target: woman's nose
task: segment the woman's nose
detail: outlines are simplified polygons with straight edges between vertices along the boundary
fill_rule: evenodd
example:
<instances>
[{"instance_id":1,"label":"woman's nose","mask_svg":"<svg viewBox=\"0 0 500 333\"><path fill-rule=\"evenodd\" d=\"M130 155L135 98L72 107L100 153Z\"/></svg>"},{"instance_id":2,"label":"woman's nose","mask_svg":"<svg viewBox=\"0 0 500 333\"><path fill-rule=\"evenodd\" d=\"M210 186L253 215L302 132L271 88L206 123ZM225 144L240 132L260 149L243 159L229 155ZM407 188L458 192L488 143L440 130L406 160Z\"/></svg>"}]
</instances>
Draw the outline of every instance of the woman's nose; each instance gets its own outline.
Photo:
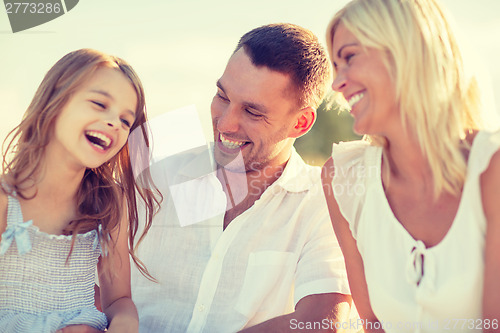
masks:
<instances>
[{"instance_id":1,"label":"woman's nose","mask_svg":"<svg viewBox=\"0 0 500 333\"><path fill-rule=\"evenodd\" d=\"M342 92L342 90L345 86L346 80L345 75L343 71L338 71L336 76L332 84L332 88L333 90L338 92Z\"/></svg>"}]
</instances>

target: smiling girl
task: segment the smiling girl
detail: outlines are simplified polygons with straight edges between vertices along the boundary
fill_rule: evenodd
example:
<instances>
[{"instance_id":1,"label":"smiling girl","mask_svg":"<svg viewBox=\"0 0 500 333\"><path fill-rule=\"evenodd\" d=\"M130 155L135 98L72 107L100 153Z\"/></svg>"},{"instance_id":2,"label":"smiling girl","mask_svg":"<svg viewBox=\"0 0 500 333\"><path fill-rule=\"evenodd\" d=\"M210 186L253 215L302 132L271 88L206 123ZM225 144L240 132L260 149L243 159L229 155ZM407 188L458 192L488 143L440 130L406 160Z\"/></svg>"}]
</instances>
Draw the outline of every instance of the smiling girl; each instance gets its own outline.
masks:
<instances>
[{"instance_id":1,"label":"smiling girl","mask_svg":"<svg viewBox=\"0 0 500 333\"><path fill-rule=\"evenodd\" d=\"M130 133L136 129L141 132L140 138L148 145L144 93L139 79L131 67L123 60L94 50L82 49L67 54L52 67L42 81L20 125L11 132L12 138L4 154L0 198L0 332L54 332L67 326L82 324L103 331L107 326L109 332L137 332L138 316L130 294L129 244L133 244L138 222L136 196L140 197L146 206L148 226L158 201L146 176L140 184L133 175L127 142ZM101 302L105 315L94 307L94 285L96 264L98 269L101 292ZM143 273L148 273L131 250L130 254Z\"/></svg>"}]
</instances>

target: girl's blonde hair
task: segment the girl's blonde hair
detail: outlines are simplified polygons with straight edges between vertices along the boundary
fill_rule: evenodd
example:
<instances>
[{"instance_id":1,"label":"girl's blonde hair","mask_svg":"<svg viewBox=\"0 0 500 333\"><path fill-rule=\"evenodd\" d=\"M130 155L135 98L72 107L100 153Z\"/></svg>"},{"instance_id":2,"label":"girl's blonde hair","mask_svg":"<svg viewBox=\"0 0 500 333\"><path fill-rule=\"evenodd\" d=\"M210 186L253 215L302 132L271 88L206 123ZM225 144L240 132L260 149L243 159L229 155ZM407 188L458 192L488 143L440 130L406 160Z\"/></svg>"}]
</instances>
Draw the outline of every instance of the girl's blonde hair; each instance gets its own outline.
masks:
<instances>
[{"instance_id":1,"label":"girl's blonde hair","mask_svg":"<svg viewBox=\"0 0 500 333\"><path fill-rule=\"evenodd\" d=\"M335 32L340 23L354 35L363 46L375 48L387 54L386 65L394 80L403 123L404 130L416 135L422 151L427 158L434 178L434 193L436 197L444 191L454 194L460 194L465 179L466 171L466 161L463 150L470 148L464 139L469 130L481 128L479 90L475 79L467 77L464 70L462 55L443 8L434 0L354 0L348 4L334 16L327 30L327 42L329 54L332 61L332 43ZM386 146L385 138L374 136L367 136L373 144Z\"/></svg>"},{"instance_id":2,"label":"girl's blonde hair","mask_svg":"<svg viewBox=\"0 0 500 333\"><path fill-rule=\"evenodd\" d=\"M91 77L101 67L114 68L124 74L131 84L137 95L136 119L129 132L136 130L141 131L145 146L149 147L144 91L141 82L132 67L122 59L91 49L80 49L64 56L48 71L37 90L20 124L10 132L3 145L8 142L3 155L3 180L9 189L24 199L29 199L23 194L34 175L42 166L45 149L52 135L55 122L64 106L79 87ZM142 199L146 208L146 226L139 240L141 241L151 226L153 216L161 200L161 196L152 183L149 173L142 173L140 183L134 177L127 144L114 157L99 167L86 170L77 197L77 218L71 222L65 232L72 234L74 243L76 234L96 229L100 230L99 237L102 248L104 263L108 262L106 256L107 250L114 241L109 233L119 225L123 210L123 199L125 196L128 212L129 244L131 256L141 272L151 278L146 268L134 253L134 241L138 228L138 207L137 196ZM109 263L104 266L109 268Z\"/></svg>"}]
</instances>

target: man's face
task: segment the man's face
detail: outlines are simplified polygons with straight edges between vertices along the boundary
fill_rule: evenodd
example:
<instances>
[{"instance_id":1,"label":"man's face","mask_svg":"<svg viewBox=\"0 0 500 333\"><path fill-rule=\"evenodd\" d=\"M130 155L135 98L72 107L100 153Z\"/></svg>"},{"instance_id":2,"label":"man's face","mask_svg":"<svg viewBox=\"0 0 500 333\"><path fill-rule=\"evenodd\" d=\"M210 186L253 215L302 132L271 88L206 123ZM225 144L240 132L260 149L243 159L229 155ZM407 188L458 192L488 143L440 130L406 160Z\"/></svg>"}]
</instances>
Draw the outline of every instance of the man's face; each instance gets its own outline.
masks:
<instances>
[{"instance_id":1,"label":"man's face","mask_svg":"<svg viewBox=\"0 0 500 333\"><path fill-rule=\"evenodd\" d=\"M288 160L294 139L290 134L297 122L296 101L291 92L291 85L289 76L269 69L265 67L255 67L242 47L230 59L222 76L217 83L217 92L213 99L211 107L215 144L215 159L217 163L233 171L244 171L261 170L268 166L275 166L283 164ZM242 160L235 158L241 153L245 165L235 162Z\"/></svg>"}]
</instances>

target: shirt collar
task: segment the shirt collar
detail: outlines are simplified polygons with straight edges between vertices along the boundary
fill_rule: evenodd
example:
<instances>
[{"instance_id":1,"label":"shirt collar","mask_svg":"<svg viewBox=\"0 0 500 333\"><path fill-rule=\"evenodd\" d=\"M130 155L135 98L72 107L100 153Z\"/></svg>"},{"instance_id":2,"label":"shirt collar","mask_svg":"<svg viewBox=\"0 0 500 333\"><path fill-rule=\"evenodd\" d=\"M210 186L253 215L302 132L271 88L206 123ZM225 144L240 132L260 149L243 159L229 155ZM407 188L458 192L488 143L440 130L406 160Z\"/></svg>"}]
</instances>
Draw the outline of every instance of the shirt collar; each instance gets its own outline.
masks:
<instances>
[{"instance_id":1,"label":"shirt collar","mask_svg":"<svg viewBox=\"0 0 500 333\"><path fill-rule=\"evenodd\" d=\"M292 147L291 157L288 161L282 174L271 186L279 186L289 192L301 192L309 190L319 179L319 168L314 168L306 164L301 157L296 151L294 147Z\"/></svg>"}]
</instances>

